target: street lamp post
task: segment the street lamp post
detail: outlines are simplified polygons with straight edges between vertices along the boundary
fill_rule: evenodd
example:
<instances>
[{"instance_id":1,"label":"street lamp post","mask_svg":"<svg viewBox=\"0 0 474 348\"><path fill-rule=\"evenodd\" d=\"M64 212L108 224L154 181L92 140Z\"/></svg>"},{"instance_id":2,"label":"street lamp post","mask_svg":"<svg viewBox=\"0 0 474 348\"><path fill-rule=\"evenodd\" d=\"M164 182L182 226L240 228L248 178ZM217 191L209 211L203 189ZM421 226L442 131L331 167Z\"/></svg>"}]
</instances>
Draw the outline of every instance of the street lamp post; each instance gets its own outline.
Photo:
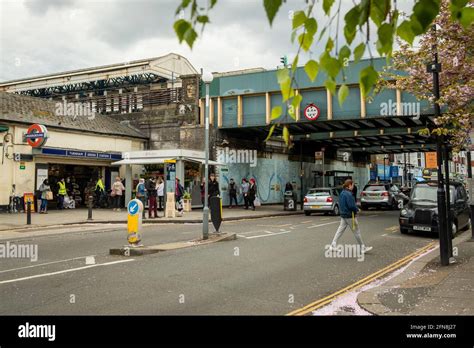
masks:
<instances>
[{"instance_id":1,"label":"street lamp post","mask_svg":"<svg viewBox=\"0 0 474 348\"><path fill-rule=\"evenodd\" d=\"M446 192L443 183L442 158L443 153L442 148L444 141L444 135L437 135L437 146L436 150L437 154L438 178L437 203L438 209L438 225L440 249L440 260L442 265L445 266L449 265L449 258L450 254L449 250L449 246L447 230L447 219ZM432 47L433 51L433 62L428 64L427 70L433 74L433 92L435 100L434 101L434 116L437 117L441 116L440 107L438 101L440 97L439 78L439 73L441 70L441 66L438 61L437 45L435 41ZM436 25L434 25L432 30L436 41Z\"/></svg>"},{"instance_id":2,"label":"street lamp post","mask_svg":"<svg viewBox=\"0 0 474 348\"><path fill-rule=\"evenodd\" d=\"M204 240L208 239L209 235L209 217L208 194L208 188L209 166L209 84L213 81L213 76L211 72L206 72L202 75L202 79L205 84L206 95L205 106L205 179L204 183L205 187L204 197L203 220L203 238Z\"/></svg>"}]
</instances>

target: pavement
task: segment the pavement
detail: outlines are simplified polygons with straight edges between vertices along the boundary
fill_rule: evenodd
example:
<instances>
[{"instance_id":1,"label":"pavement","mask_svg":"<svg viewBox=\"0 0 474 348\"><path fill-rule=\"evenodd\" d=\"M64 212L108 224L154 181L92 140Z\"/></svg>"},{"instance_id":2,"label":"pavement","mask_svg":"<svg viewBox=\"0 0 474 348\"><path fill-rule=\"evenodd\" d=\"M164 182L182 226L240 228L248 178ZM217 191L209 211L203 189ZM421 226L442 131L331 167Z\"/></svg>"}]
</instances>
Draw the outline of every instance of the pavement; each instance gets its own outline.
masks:
<instances>
[{"instance_id":1,"label":"pavement","mask_svg":"<svg viewBox=\"0 0 474 348\"><path fill-rule=\"evenodd\" d=\"M20 213L11 214L5 213L0 214L0 231L8 231L20 229L40 228L58 226L92 223L99 224L127 223L127 212L125 208L119 212L115 212L111 209L93 209L93 221L87 220L88 214L88 209L67 209L62 211L56 210L51 210L46 214L32 213L32 218L31 225L26 225L26 213ZM232 208L223 207L223 221L227 221L289 215L302 214L302 210L292 211L284 211L282 203L278 205L265 205L257 208L255 211L243 209L242 207ZM185 212L183 216L172 218L164 218L164 212L158 212L159 218L147 219L143 220L143 224L168 223L202 223L202 209L193 209L193 212Z\"/></svg>"},{"instance_id":2,"label":"pavement","mask_svg":"<svg viewBox=\"0 0 474 348\"><path fill-rule=\"evenodd\" d=\"M447 266L441 267L438 247L414 261L396 276L377 286L368 289L360 293L357 298L357 302L360 307L370 313L377 315L474 315L474 242L470 230L453 239L454 262Z\"/></svg>"}]
</instances>

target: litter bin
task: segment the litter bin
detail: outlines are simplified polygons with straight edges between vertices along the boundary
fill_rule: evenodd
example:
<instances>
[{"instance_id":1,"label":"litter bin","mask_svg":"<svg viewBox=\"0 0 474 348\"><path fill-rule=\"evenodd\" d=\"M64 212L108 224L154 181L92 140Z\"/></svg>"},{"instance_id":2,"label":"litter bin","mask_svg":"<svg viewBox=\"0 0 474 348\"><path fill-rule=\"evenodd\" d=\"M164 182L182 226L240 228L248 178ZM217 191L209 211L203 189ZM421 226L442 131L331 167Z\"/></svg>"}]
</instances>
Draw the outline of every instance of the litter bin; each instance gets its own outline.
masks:
<instances>
[{"instance_id":1,"label":"litter bin","mask_svg":"<svg viewBox=\"0 0 474 348\"><path fill-rule=\"evenodd\" d=\"M285 191L284 196L284 210L290 210L296 211L297 207L297 200L296 193L293 191Z\"/></svg>"}]
</instances>

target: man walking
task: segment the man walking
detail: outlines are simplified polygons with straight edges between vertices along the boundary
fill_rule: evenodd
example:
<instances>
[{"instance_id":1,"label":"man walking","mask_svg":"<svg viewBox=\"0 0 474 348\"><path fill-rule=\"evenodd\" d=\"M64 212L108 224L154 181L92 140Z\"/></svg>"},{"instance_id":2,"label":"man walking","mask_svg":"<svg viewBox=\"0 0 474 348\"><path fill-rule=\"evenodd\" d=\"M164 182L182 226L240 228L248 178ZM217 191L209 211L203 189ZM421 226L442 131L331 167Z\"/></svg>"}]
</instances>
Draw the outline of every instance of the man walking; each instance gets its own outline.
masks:
<instances>
[{"instance_id":1,"label":"man walking","mask_svg":"<svg viewBox=\"0 0 474 348\"><path fill-rule=\"evenodd\" d=\"M182 198L184 194L184 189L182 185L180 183L180 179L176 178L175 181L175 196L176 204L179 215L180 216L184 215L183 214L183 203Z\"/></svg>"},{"instance_id":2,"label":"man walking","mask_svg":"<svg viewBox=\"0 0 474 348\"><path fill-rule=\"evenodd\" d=\"M145 180L144 178L140 178L136 188L136 198L140 200L142 203L143 204L142 219L144 219L146 218L145 213L146 193Z\"/></svg>"},{"instance_id":3,"label":"man walking","mask_svg":"<svg viewBox=\"0 0 474 348\"><path fill-rule=\"evenodd\" d=\"M148 216L151 220L153 214L153 218L158 218L157 209L157 196L156 179L152 176L146 183L146 188L148 196L149 202L148 212Z\"/></svg>"},{"instance_id":4,"label":"man walking","mask_svg":"<svg viewBox=\"0 0 474 348\"><path fill-rule=\"evenodd\" d=\"M331 250L335 250L339 239L341 237L348 226L352 231L363 253L370 251L373 247L366 247L362 239L356 215L359 212L352 194L353 186L352 180L348 179L343 183L343 190L340 195L339 200L339 204L341 220L339 227L335 235L331 244Z\"/></svg>"},{"instance_id":5,"label":"man walking","mask_svg":"<svg viewBox=\"0 0 474 348\"><path fill-rule=\"evenodd\" d=\"M235 200L235 204L238 208L237 195L237 186L233 178L230 179L229 188L229 200L230 198L229 208L231 208L233 207L233 203Z\"/></svg>"}]
</instances>

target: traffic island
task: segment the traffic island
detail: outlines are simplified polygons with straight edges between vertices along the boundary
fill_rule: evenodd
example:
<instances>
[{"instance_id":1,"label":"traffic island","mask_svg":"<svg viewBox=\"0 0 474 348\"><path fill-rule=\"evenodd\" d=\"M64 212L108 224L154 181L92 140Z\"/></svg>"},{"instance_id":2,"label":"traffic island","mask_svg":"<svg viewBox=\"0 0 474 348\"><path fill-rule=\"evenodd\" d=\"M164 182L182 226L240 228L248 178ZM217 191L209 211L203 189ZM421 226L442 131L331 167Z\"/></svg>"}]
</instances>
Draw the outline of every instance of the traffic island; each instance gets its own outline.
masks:
<instances>
[{"instance_id":1,"label":"traffic island","mask_svg":"<svg viewBox=\"0 0 474 348\"><path fill-rule=\"evenodd\" d=\"M197 239L189 241L178 242L161 244L149 246L124 246L120 248L114 248L110 249L110 255L131 256L139 256L152 254L160 252L185 248L210 244L223 241L228 241L238 239L236 233L226 233L212 234L212 232L207 240L201 239Z\"/></svg>"}]
</instances>

